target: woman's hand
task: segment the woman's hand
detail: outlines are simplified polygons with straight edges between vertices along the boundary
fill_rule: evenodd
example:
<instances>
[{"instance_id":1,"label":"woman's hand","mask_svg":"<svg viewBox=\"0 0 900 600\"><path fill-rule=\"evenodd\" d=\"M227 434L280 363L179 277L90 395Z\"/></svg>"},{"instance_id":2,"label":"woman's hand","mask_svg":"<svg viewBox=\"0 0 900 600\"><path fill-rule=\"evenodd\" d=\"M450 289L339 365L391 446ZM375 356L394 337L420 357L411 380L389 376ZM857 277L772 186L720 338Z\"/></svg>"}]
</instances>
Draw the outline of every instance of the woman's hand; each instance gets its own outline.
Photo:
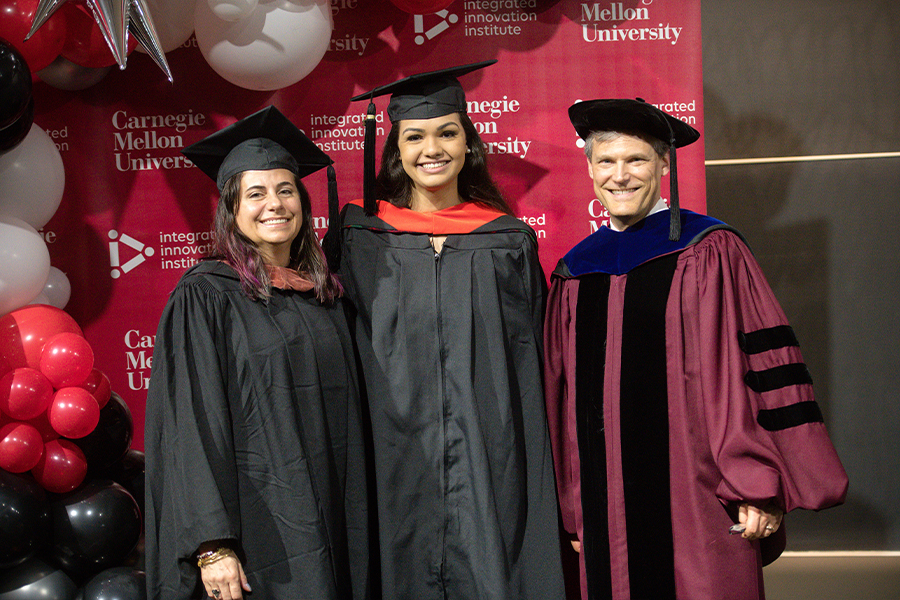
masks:
<instances>
[{"instance_id":1,"label":"woman's hand","mask_svg":"<svg viewBox=\"0 0 900 600\"><path fill-rule=\"evenodd\" d=\"M767 537L775 532L780 527L783 517L783 511L771 503L762 508L756 507L747 503L742 503L739 507L738 515L739 523L745 526L742 537L749 540L754 540Z\"/></svg>"},{"instance_id":2,"label":"woman's hand","mask_svg":"<svg viewBox=\"0 0 900 600\"><path fill-rule=\"evenodd\" d=\"M228 551L224 557L217 560L200 568L200 575L207 595L215 600L240 600L244 597L242 591L251 591L248 581L239 560L233 551Z\"/></svg>"}]
</instances>

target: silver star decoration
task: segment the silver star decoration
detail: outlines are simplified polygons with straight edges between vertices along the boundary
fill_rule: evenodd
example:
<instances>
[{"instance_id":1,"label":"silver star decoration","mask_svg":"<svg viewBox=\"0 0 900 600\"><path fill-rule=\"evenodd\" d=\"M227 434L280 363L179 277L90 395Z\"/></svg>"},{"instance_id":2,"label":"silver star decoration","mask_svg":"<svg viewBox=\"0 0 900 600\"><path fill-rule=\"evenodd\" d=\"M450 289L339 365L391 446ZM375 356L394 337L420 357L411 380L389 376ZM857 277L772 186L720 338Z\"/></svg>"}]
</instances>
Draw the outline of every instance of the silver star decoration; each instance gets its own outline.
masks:
<instances>
[{"instance_id":1,"label":"silver star decoration","mask_svg":"<svg viewBox=\"0 0 900 600\"><path fill-rule=\"evenodd\" d=\"M84 0L98 25L120 69L125 69L127 60L128 33L134 36L172 83L173 79L145 0ZM32 25L26 40L30 38L63 4L70 0L38 0Z\"/></svg>"},{"instance_id":2,"label":"silver star decoration","mask_svg":"<svg viewBox=\"0 0 900 600\"><path fill-rule=\"evenodd\" d=\"M158 66L166 75L169 82L173 82L173 78L152 19L146 0L131 0L128 15L129 19L128 26L129 31L141 45Z\"/></svg>"}]
</instances>

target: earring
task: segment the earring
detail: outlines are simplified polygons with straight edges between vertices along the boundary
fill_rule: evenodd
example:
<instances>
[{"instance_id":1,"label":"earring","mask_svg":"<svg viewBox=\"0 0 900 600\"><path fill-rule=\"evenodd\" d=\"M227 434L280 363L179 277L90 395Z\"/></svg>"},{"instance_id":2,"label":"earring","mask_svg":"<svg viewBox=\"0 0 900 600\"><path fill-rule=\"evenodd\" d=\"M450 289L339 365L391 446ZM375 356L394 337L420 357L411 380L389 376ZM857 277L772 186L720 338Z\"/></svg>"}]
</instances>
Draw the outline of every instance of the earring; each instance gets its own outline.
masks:
<instances>
[{"instance_id":1,"label":"earring","mask_svg":"<svg viewBox=\"0 0 900 600\"><path fill-rule=\"evenodd\" d=\"M470 154L471 152L471 150L467 145L466 150L466 154Z\"/></svg>"}]
</instances>

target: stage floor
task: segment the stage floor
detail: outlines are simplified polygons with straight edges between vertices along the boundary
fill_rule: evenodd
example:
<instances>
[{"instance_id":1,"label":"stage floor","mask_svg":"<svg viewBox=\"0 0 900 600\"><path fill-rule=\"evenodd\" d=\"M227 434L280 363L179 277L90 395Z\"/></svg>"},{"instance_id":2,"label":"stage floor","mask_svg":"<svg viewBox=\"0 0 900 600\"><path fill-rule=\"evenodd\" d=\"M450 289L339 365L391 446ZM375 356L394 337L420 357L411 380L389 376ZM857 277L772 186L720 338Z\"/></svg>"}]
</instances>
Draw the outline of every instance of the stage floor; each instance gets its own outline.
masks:
<instances>
[{"instance_id":1,"label":"stage floor","mask_svg":"<svg viewBox=\"0 0 900 600\"><path fill-rule=\"evenodd\" d=\"M778 560L764 569L767 600L900 600L900 552L785 552Z\"/></svg>"}]
</instances>

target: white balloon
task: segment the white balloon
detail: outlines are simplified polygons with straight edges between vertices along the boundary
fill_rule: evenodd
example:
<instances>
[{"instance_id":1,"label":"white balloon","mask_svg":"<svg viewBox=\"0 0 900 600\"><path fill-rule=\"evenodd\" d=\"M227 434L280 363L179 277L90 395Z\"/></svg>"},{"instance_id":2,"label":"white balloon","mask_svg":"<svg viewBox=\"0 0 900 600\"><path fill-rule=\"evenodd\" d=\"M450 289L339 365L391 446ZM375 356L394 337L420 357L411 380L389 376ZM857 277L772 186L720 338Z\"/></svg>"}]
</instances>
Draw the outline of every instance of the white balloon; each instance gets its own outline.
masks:
<instances>
[{"instance_id":1,"label":"white balloon","mask_svg":"<svg viewBox=\"0 0 900 600\"><path fill-rule=\"evenodd\" d=\"M62 198L65 182L65 174L62 159L52 139L38 125L32 125L28 134L18 146L0 156L0 215L7 215L21 219L36 229L40 229L47 223L57 210Z\"/></svg>"},{"instance_id":2,"label":"white balloon","mask_svg":"<svg viewBox=\"0 0 900 600\"><path fill-rule=\"evenodd\" d=\"M234 22L246 18L257 8L258 0L207 0L211 10L216 16L225 21Z\"/></svg>"},{"instance_id":3,"label":"white balloon","mask_svg":"<svg viewBox=\"0 0 900 600\"><path fill-rule=\"evenodd\" d=\"M50 257L45 243L36 230L27 223L17 218L0 214L0 316L24 306L41 293L49 275Z\"/></svg>"},{"instance_id":4,"label":"white balloon","mask_svg":"<svg viewBox=\"0 0 900 600\"><path fill-rule=\"evenodd\" d=\"M51 305L49 298L42 292L27 304L31 305L35 305L39 304L44 305Z\"/></svg>"},{"instance_id":5,"label":"white balloon","mask_svg":"<svg viewBox=\"0 0 900 600\"><path fill-rule=\"evenodd\" d=\"M64 309L70 298L71 294L71 285L65 274L58 268L51 266L49 270L49 274L41 294L45 296L47 300L45 303L60 309Z\"/></svg>"},{"instance_id":6,"label":"white balloon","mask_svg":"<svg viewBox=\"0 0 900 600\"><path fill-rule=\"evenodd\" d=\"M194 29L194 16L197 0L146 0L153 24L160 42L160 46L164 53L177 49L190 39ZM137 51L146 53L145 49L140 44L136 47Z\"/></svg>"},{"instance_id":7,"label":"white balloon","mask_svg":"<svg viewBox=\"0 0 900 600\"><path fill-rule=\"evenodd\" d=\"M289 86L299 81L316 67L328 49L333 27L330 0L260 0L257 8L246 18L233 23L218 18L206 1L197 1L195 17L195 33L198 45L205 59L220 76L237 86L253 90L275 90Z\"/></svg>"}]
</instances>

